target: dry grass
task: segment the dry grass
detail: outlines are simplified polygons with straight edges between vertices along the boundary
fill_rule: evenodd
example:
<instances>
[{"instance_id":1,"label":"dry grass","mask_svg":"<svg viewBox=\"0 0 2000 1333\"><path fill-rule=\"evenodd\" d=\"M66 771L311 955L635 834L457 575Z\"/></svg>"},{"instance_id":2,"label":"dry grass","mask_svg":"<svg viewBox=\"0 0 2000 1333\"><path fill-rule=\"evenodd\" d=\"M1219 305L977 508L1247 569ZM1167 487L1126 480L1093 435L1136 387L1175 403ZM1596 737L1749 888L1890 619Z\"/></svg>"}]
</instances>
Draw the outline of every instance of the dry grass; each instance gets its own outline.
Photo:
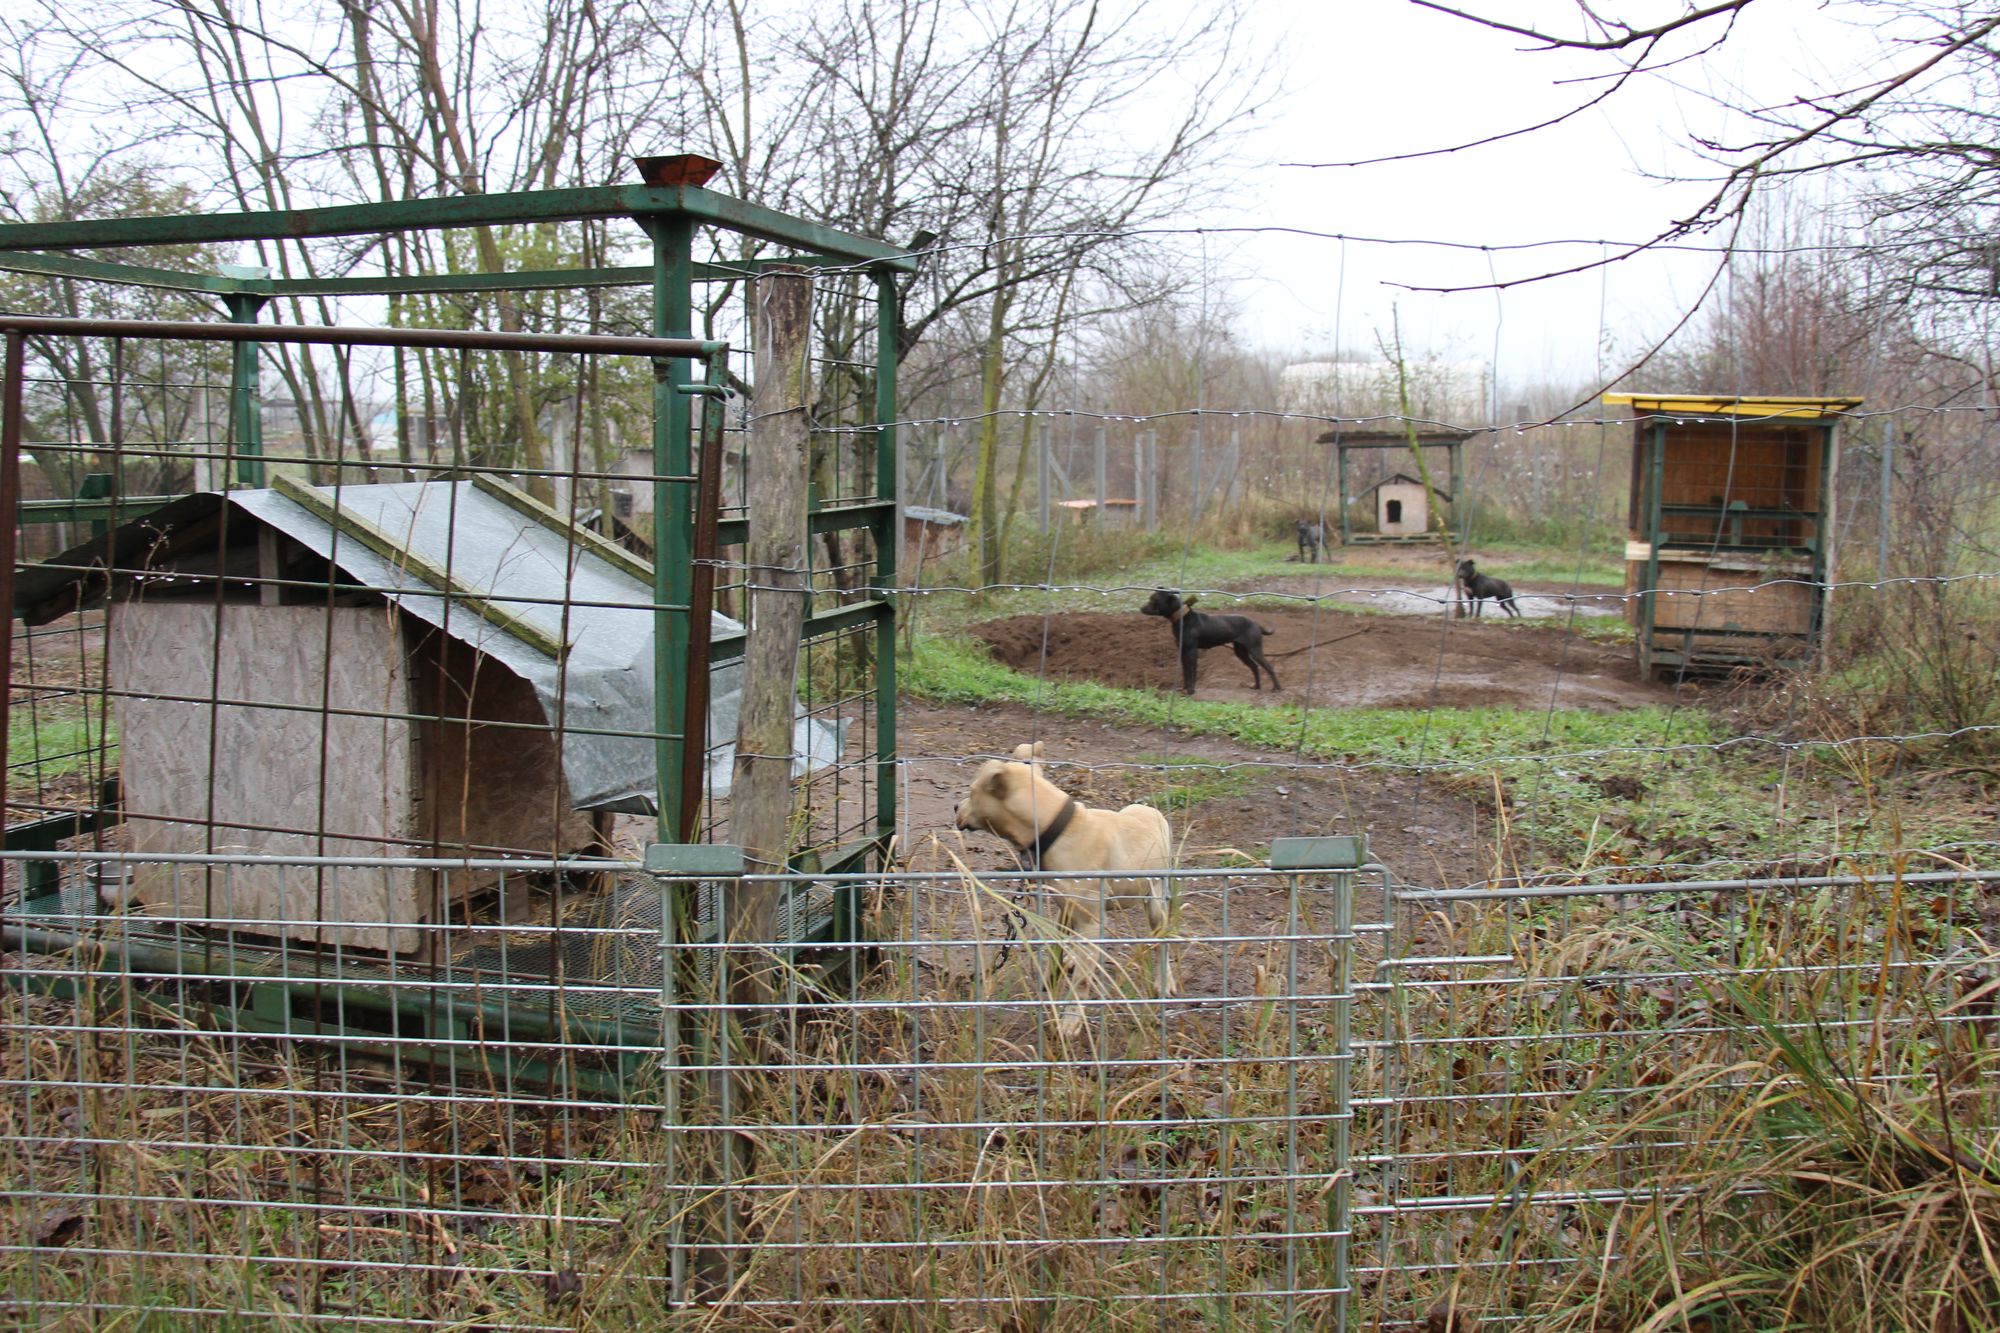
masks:
<instances>
[{"instance_id":1,"label":"dry grass","mask_svg":"<svg viewBox=\"0 0 2000 1333\"><path fill-rule=\"evenodd\" d=\"M625 1105L509 1089L503 1066L430 1084L328 1043L230 1037L188 989L61 999L24 993L19 959L5 968L6 1289L18 1317L48 1327L96 1327L95 1303L128 1311L119 1327L186 1327L185 1310L232 1311L261 1329L416 1318L450 1327L1000 1329L1333 1327L1337 1035L1327 1001L1338 967L1323 938L1324 900L1248 876L1181 887L1181 969L1194 1002L1164 1022L1129 946L1069 947L1102 999L1085 1040L1065 1046L1053 1020L1046 921L988 883L888 891L872 904L881 938L931 942L893 949L836 1000L810 993L730 1039L736 1071L626 1087ZM2000 1177L1994 1154L2000 967L1960 899L1892 887L1443 908L1407 923L1402 952L1511 962L1413 965L1357 1003L1353 1328L1508 1326L1555 1330L1871 1329L1966 1333L1995 1326ZM673 1304L676 1240L712 1241L678 1276L703 1303Z\"/></svg>"},{"instance_id":2,"label":"dry grass","mask_svg":"<svg viewBox=\"0 0 2000 1333\"><path fill-rule=\"evenodd\" d=\"M502 1066L446 1089L395 1080L380 1062L318 1043L230 1039L185 990L163 1003L23 995L18 962L6 971L8 1232L33 1239L6 1259L15 1311L51 1327L91 1326L90 1304L257 1313L259 1327L307 1327L316 1316L457 1321L467 1326L904 1328L1202 1326L1225 1308L1250 1328L1324 1317L1325 1297L1287 1300L1285 1290L1327 1286L1332 1247L1323 1232L1325 1175L1333 1066L1324 1018L1284 1012L1282 976L1325 990L1325 953L1300 961L1274 942L1186 945L1212 1001L1163 1024L1149 998L1143 948L1063 946L1097 1004L1089 1031L1070 1044L1059 1037L1047 916L968 878L962 887L877 900L877 926L888 939L932 940L946 918L981 948L891 948L844 1005L809 995L733 1036L734 1076L694 1073L669 1087L628 1087L629 1110L510 1092ZM680 1276L704 1304L673 1306L675 1240L709 1241ZM1250 896L1286 898L1281 887L1230 882L1246 923Z\"/></svg>"},{"instance_id":3,"label":"dry grass","mask_svg":"<svg viewBox=\"0 0 2000 1333\"><path fill-rule=\"evenodd\" d=\"M1403 1085L1439 1099L1406 1104L1386 1133L1404 1154L1400 1196L1479 1199L1426 1220L1398 1220L1386 1250L1408 1288L1381 1288L1381 1305L1409 1316L1454 1308L1464 1320L1501 1316L1538 1330L1862 1329L1957 1333L1992 1328L2000 1305L2000 1180L1995 948L1956 920L1977 919L1948 897L1907 897L1892 876L1882 887L1641 900L1622 911L1605 904L1547 905L1528 913L1466 912L1439 927L1438 953L1513 952L1521 980L1508 986L1412 987L1399 996L1405 1027Z\"/></svg>"}]
</instances>

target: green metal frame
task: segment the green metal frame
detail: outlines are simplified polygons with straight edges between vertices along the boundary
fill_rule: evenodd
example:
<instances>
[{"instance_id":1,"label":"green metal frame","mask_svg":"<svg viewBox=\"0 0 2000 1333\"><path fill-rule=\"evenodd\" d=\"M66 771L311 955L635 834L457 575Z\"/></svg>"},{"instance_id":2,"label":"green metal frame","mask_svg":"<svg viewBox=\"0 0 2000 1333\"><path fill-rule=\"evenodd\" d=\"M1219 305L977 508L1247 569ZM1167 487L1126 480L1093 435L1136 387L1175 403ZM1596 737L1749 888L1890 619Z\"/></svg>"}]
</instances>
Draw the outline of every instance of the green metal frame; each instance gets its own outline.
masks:
<instances>
[{"instance_id":1,"label":"green metal frame","mask_svg":"<svg viewBox=\"0 0 2000 1333\"><path fill-rule=\"evenodd\" d=\"M191 215L0 227L0 269L190 292L216 297L233 323L253 324L269 301L282 297L435 294L650 286L652 333L671 338L694 338L693 284L744 278L764 267L761 262L723 267L693 262L697 229L721 227L785 247L791 259L867 270L874 279L878 334L872 428L876 436L875 500L812 510L812 533L866 529L876 542L876 587L894 588L899 541L895 412L900 323L896 276L914 271L917 259L900 249L694 187L609 186L596 188L404 201L285 212ZM654 361L652 450L654 475L672 478L654 504L653 561L657 836L645 859L662 888L664 944L697 937L697 893L702 878L726 880L742 874L741 850L699 845L684 787L690 739L682 731L696 652L712 665L742 656L741 636L714 639L695 619L697 521L705 521L721 546L744 541L748 524L697 512L693 431L699 424L708 458L719 459L724 395L731 379L725 355L715 354L698 384L686 357ZM647 265L406 277L275 278L245 274L191 274L70 254L75 249L196 242L282 241L405 230L619 218L636 220L652 250ZM239 1030L306 1036L335 1032L360 1040L385 1030L438 1037L461 1034L463 1014L451 1010L434 1032L435 1013L400 994L358 984L257 975L244 977L218 1000ZM826 872L862 867L885 856L896 818L895 600L880 596L807 618L803 637L874 628L877 801L873 834L828 856ZM604 1071L522 1062L510 1076L610 1093L633 1086L658 1045L706 1063L715 1035L698 1022L690 1032L672 1004L661 1023L637 1028L613 1024L596 1039L638 1051ZM237 463L224 485L267 485L258 400L258 344L236 343L230 390L229 451ZM126 521L175 497L112 496L20 505L23 522ZM859 886L844 881L800 944L860 939ZM55 841L117 818L107 799L100 811L6 831L8 848L53 849ZM534 1010L506 1004L483 1017L512 1031L541 1033ZM459 1062L453 1047L415 1050L414 1058L448 1068ZM33 883L43 900L60 891L52 864L46 864ZM679 1080L664 1079L670 1117L678 1120ZM176 958L151 960L171 972ZM810 856L799 870L821 871ZM669 965L669 987L682 985Z\"/></svg>"},{"instance_id":2,"label":"green metal frame","mask_svg":"<svg viewBox=\"0 0 2000 1333\"><path fill-rule=\"evenodd\" d=\"M817 510L811 520L814 533L866 528L877 542L877 587L893 587L896 557L895 386L899 321L895 276L915 271L916 257L892 245L843 232L736 198L691 186L612 185L597 187L406 200L302 210L162 216L0 226L0 269L189 292L217 297L233 322L253 323L270 299L289 296L396 295L647 286L653 290L652 332L657 336L693 338L693 284L742 278L763 268L763 261L727 266L694 263L691 252L698 227L718 227L786 247L798 259L867 268L875 276L878 329L876 396L877 489L875 502ZM443 229L630 217L645 231L653 251L649 265L402 277L279 277L186 273L71 254L75 250L165 244L288 241L415 229ZM662 842L690 841L695 831L677 827L684 740L679 732L689 673L681 669L690 649L694 509L691 488L675 483L654 508L656 729L660 736L658 834ZM806 622L807 637L874 623L879 764L876 836L882 842L894 826L894 599L879 597ZM655 365L653 449L656 475L682 477L692 474L693 397L702 397L704 412L719 412L709 386L690 386L690 362L674 358ZM230 441L237 486L267 484L257 394L258 344L236 343L230 394ZM135 516L167 497L130 497L89 505L62 499L22 507L22 521L46 523ZM724 640L711 647L711 662L740 655L741 646ZM741 538L743 523L720 524L722 545Z\"/></svg>"}]
</instances>

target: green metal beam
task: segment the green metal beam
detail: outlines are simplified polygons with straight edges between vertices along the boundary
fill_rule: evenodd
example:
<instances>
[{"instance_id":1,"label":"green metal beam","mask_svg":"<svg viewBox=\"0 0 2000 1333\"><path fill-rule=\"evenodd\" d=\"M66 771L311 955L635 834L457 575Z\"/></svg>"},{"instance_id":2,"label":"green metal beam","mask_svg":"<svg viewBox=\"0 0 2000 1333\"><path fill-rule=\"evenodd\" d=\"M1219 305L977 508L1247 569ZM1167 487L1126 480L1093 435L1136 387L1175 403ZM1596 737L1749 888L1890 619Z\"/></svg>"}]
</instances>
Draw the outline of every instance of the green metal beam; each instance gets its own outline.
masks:
<instances>
[{"instance_id":1,"label":"green metal beam","mask_svg":"<svg viewBox=\"0 0 2000 1333\"><path fill-rule=\"evenodd\" d=\"M473 294L485 292L601 288L650 287L654 275L651 265L496 273L468 273L402 277L370 276L273 280L258 287L280 296L402 295L417 294ZM698 284L738 280L763 270L768 261L756 260L725 265L698 263L691 265L692 280ZM838 256L809 256L835 265L850 262ZM799 255L781 262L797 264Z\"/></svg>"},{"instance_id":2,"label":"green metal beam","mask_svg":"<svg viewBox=\"0 0 2000 1333\"><path fill-rule=\"evenodd\" d=\"M181 497L174 495L144 495L86 499L62 499L23 501L17 507L18 521L25 525L42 525L68 523L126 521L137 518Z\"/></svg>"},{"instance_id":3,"label":"green metal beam","mask_svg":"<svg viewBox=\"0 0 2000 1333\"><path fill-rule=\"evenodd\" d=\"M621 267L488 273L464 273L392 277L379 275L330 278L276 279L261 285L275 296L398 295L425 294L472 294L502 291L558 290L649 286L653 276L651 266L627 266Z\"/></svg>"},{"instance_id":4,"label":"green metal beam","mask_svg":"<svg viewBox=\"0 0 2000 1333\"><path fill-rule=\"evenodd\" d=\"M660 842L695 840L695 831L680 828L684 709L689 661L692 579L693 497L689 487L654 482L652 538L655 576L654 657L656 748L656 833ZM656 337L691 338L693 315L690 293L692 223L683 213L645 219L653 245L652 332ZM690 376L686 358L665 358L654 361L652 448L654 476L683 476L693 472L691 399L677 390Z\"/></svg>"},{"instance_id":5,"label":"green metal beam","mask_svg":"<svg viewBox=\"0 0 2000 1333\"><path fill-rule=\"evenodd\" d=\"M652 268L648 265L488 273L467 273L392 277L384 275L287 279L240 279L84 258L60 253L0 251L0 270L189 292L222 297L243 292L278 297L439 294L472 294L502 291L572 290L651 286ZM727 282L760 272L770 263L796 264L800 255L781 261L752 260L724 265L699 263L692 266L693 280L698 283ZM836 255L807 256L835 264L850 262Z\"/></svg>"},{"instance_id":6,"label":"green metal beam","mask_svg":"<svg viewBox=\"0 0 2000 1333\"><path fill-rule=\"evenodd\" d=\"M1663 533L1662 496L1667 428L1665 417L1655 417L1649 430L1644 431L1647 452L1643 455L1648 487L1643 497L1648 554L1638 592L1640 599L1636 638L1642 675L1650 675L1653 667L1655 626L1659 596L1659 572Z\"/></svg>"},{"instance_id":7,"label":"green metal beam","mask_svg":"<svg viewBox=\"0 0 2000 1333\"><path fill-rule=\"evenodd\" d=\"M814 536L863 528L873 528L893 519L895 503L891 500L829 506L811 511L808 520L809 533ZM718 546L727 547L747 543L749 522L747 517L720 520L717 525Z\"/></svg>"},{"instance_id":8,"label":"green metal beam","mask_svg":"<svg viewBox=\"0 0 2000 1333\"><path fill-rule=\"evenodd\" d=\"M31 253L0 249L0 270L88 280L222 296L245 290L253 284L217 275L179 272L149 266L109 262L64 254Z\"/></svg>"},{"instance_id":9,"label":"green metal beam","mask_svg":"<svg viewBox=\"0 0 2000 1333\"><path fill-rule=\"evenodd\" d=\"M887 600L871 600L807 616L800 635L803 640L810 640L871 625L894 624L894 603ZM744 631L728 634L716 634L712 640L710 658L712 665L739 659L744 655L747 637Z\"/></svg>"},{"instance_id":10,"label":"green metal beam","mask_svg":"<svg viewBox=\"0 0 2000 1333\"><path fill-rule=\"evenodd\" d=\"M0 250L63 250L136 245L295 240L395 230L507 225L615 217L682 217L841 260L914 272L916 258L899 248L798 219L778 211L697 188L618 185L573 189L473 195L250 213L211 213L0 226Z\"/></svg>"},{"instance_id":11,"label":"green metal beam","mask_svg":"<svg viewBox=\"0 0 2000 1333\"><path fill-rule=\"evenodd\" d=\"M878 270L876 276L877 332L875 401L872 407L876 438L876 495L879 507L873 533L876 549L875 583L882 590L897 586L900 548L900 462L895 427L900 313L898 295L892 275ZM887 610L877 618L874 649L877 731L877 831L886 838L896 827L897 706L896 645L896 602L892 597L881 603ZM840 895L849 912L858 917L859 901L858 890Z\"/></svg>"}]
</instances>

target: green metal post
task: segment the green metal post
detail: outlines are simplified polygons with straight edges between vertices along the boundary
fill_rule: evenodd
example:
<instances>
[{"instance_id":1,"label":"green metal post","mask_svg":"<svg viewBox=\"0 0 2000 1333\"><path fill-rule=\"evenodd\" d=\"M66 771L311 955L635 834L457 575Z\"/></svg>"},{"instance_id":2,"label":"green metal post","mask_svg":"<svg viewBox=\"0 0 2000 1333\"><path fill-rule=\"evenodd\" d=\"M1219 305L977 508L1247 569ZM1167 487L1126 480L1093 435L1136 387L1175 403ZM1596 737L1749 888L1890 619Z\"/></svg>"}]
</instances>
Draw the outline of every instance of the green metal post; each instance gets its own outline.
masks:
<instances>
[{"instance_id":1,"label":"green metal post","mask_svg":"<svg viewBox=\"0 0 2000 1333\"><path fill-rule=\"evenodd\" d=\"M664 842L684 840L685 832L674 827L680 807L681 752L686 740L680 731L689 670L706 670L709 664L688 662L692 568L693 495L687 484L654 482L653 535L655 562L655 613L654 658L658 838ZM693 219L677 214L643 219L653 241L653 331L656 336L692 337L691 282ZM656 476L687 477L691 472L691 401L678 387L689 380L690 370L684 358L654 362L653 470Z\"/></svg>"},{"instance_id":2,"label":"green metal post","mask_svg":"<svg viewBox=\"0 0 2000 1333\"><path fill-rule=\"evenodd\" d=\"M231 385L231 430L237 462L236 482L245 487L260 488L267 484L259 402L259 343L240 342L233 345ZM232 322L254 324L259 313L268 300L265 296L241 292L225 294L224 298Z\"/></svg>"},{"instance_id":3,"label":"green metal post","mask_svg":"<svg viewBox=\"0 0 2000 1333\"><path fill-rule=\"evenodd\" d=\"M1648 558L1642 585L1637 591L1641 599L1638 640L1642 674L1650 674L1652 667L1654 628L1657 608L1660 558L1663 535L1662 494L1667 425L1664 418L1656 417L1648 433L1647 483L1648 492L1645 498L1647 521Z\"/></svg>"},{"instance_id":4,"label":"green metal post","mask_svg":"<svg viewBox=\"0 0 2000 1333\"><path fill-rule=\"evenodd\" d=\"M1449 466L1451 478L1453 527L1456 531L1452 535L1457 548L1463 549L1469 541L1470 506L1466 498L1463 465L1463 442L1454 442L1448 445Z\"/></svg>"},{"instance_id":5,"label":"green metal post","mask_svg":"<svg viewBox=\"0 0 2000 1333\"><path fill-rule=\"evenodd\" d=\"M1337 495L1340 521L1339 526L1341 540L1343 547L1351 544L1348 486L1348 469L1347 452L1336 442L1334 446L1337 459Z\"/></svg>"},{"instance_id":6,"label":"green metal post","mask_svg":"<svg viewBox=\"0 0 2000 1333\"><path fill-rule=\"evenodd\" d=\"M116 512L115 499L117 494L116 479L111 473L90 473L83 478L77 492L77 500L114 500L112 512ZM109 517L90 520L90 530L93 538L103 537L110 529L111 523Z\"/></svg>"},{"instance_id":7,"label":"green metal post","mask_svg":"<svg viewBox=\"0 0 2000 1333\"><path fill-rule=\"evenodd\" d=\"M876 517L876 583L886 608L876 622L877 812L878 834L892 834L896 824L896 600L900 507L896 425L896 374L898 361L899 305L892 274L885 270L876 271L878 340L874 413L877 433L877 500L889 503Z\"/></svg>"},{"instance_id":8,"label":"green metal post","mask_svg":"<svg viewBox=\"0 0 2000 1333\"><path fill-rule=\"evenodd\" d=\"M1834 461L1840 433L1839 419L1829 419L1823 429L1816 525L1811 547L1814 582L1818 585L1810 623L1809 658L1816 658L1823 649L1824 630L1830 596L1829 583L1834 571L1830 547L1835 531ZM1880 539L1881 563L1876 575L1878 580L1886 577L1888 506L1888 486L1885 481L1882 492L1884 501L1880 515L1883 529ZM1883 469L1886 476L1891 466L1889 450L1894 428L1892 421L1885 429L1882 454Z\"/></svg>"},{"instance_id":9,"label":"green metal post","mask_svg":"<svg viewBox=\"0 0 2000 1333\"><path fill-rule=\"evenodd\" d=\"M685 359L655 359L653 400L654 726L656 737L656 834L660 844L677 843L693 835L676 827L681 814L681 763L686 741L682 726L689 673L710 665L688 661L692 593L692 509L690 488L681 482L661 483L660 476L686 477L691 473L691 401L679 389L690 377ZM699 1019L688 1029L681 1024L680 1004L703 994L696 962L676 947L700 935L699 887L694 883L661 879L666 1015L663 1036L667 1067L664 1107L668 1129L663 1173L671 1186L698 1175L699 1167L679 1160L675 1135L684 1121L680 1070L709 1063L714 1053L711 1028ZM639 219L652 241L652 322L654 334L691 332L692 221L683 214L643 215ZM670 1227L670 1266L675 1297L680 1298L693 1261L680 1221ZM648 850L647 867L653 870L667 849Z\"/></svg>"},{"instance_id":10,"label":"green metal post","mask_svg":"<svg viewBox=\"0 0 2000 1333\"><path fill-rule=\"evenodd\" d=\"M1301 1112L1297 1073L1303 1057L1296 1040L1299 978L1296 940L1301 936L1316 937L1315 951L1322 946L1331 964L1324 1013L1330 1020L1329 1102L1324 1118L1328 1138L1314 1164L1325 1168L1331 1186L1322 1193L1325 1209L1323 1228L1331 1241L1325 1253L1324 1284L1334 1290L1330 1320L1317 1325L1331 1330L1347 1330L1353 1171L1350 1132L1352 1117L1354 896L1355 872L1369 862L1364 839L1357 835L1279 838L1271 844L1270 869L1285 875L1288 888L1287 930L1293 938L1286 970L1286 995L1290 996L1292 1044L1286 1053L1287 1175L1296 1178L1303 1166L1297 1130ZM1323 925L1300 917L1301 872L1315 872L1331 892L1323 897L1332 917ZM1297 1241L1286 1243L1287 1289L1298 1287ZM1290 1230L1297 1231L1298 1192L1295 1184L1288 1186L1285 1211ZM1287 1297L1285 1328L1297 1322L1292 1297Z\"/></svg>"}]
</instances>

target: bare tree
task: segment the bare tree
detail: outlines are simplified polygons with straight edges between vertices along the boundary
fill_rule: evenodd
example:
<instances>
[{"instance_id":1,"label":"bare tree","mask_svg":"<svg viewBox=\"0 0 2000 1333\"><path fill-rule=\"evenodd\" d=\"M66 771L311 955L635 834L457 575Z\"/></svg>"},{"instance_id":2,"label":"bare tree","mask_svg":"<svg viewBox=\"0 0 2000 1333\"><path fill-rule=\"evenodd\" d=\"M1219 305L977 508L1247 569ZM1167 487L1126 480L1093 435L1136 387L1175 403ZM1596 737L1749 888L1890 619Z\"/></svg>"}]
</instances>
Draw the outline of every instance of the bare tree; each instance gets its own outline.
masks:
<instances>
[{"instance_id":1,"label":"bare tree","mask_svg":"<svg viewBox=\"0 0 2000 1333\"><path fill-rule=\"evenodd\" d=\"M1157 295L1170 268L1140 233L1145 224L1181 211L1219 169L1219 156L1258 86L1235 45L1236 13L1224 6L1172 33L1146 27L1139 6L1119 8L1086 0L915 6L891 24L866 0L853 0L826 48L871 77L830 84L837 95L822 123L829 131L850 120L871 127L867 141L847 141L871 166L851 175L861 186L835 215L881 230L912 229L926 238L928 263L907 292L902 347L949 329L969 338L968 363L978 367L980 434L974 486L973 538L987 583L1001 579L1001 414L1033 408L1052 364L1043 355L1078 323ZM1140 108L1171 78L1187 85L1171 116L1133 135Z\"/></svg>"},{"instance_id":2,"label":"bare tree","mask_svg":"<svg viewBox=\"0 0 2000 1333\"><path fill-rule=\"evenodd\" d=\"M1850 182L1909 252L1911 281L1916 289L1984 300L2000 297L2000 260L1988 237L2000 166L1992 151L2000 17L1987 5L1922 3L1918 0L1843 0L1833 7L1876 36L1880 52L1850 84L1809 87L1769 105L1735 101L1727 109L1756 128L1738 139L1694 135L1689 143L1716 167L1710 194L1694 209L1662 226L1654 236L1581 267L1617 262L1633 253L1739 225L1760 193L1782 182L1833 173ZM1598 74L1580 81L1598 88L1559 116L1467 142L1397 156L1449 153L1541 129L1601 104L1638 78L1701 59L1728 42L1755 0L1683 0L1678 12L1658 23L1634 25L1585 0L1576 0L1571 22L1527 25L1433 0L1411 2L1526 41L1528 52L1574 52L1603 62Z\"/></svg>"},{"instance_id":3,"label":"bare tree","mask_svg":"<svg viewBox=\"0 0 2000 1333\"><path fill-rule=\"evenodd\" d=\"M143 0L136 4L44 4L17 24L93 78L98 112L145 124L163 169L206 190L205 205L257 210L603 182L660 95L643 66L639 5L618 0L560 0L536 9L489 10L460 0L326 0L273 13L252 0ZM255 256L281 277L381 273L499 272L554 241L545 231L471 228L469 248L433 233L403 233L357 242L259 243ZM299 406L305 447L312 456L369 455L355 366L343 352L324 365L307 353L275 347L265 353ZM519 466L540 470L550 462L538 415L561 390L520 357L502 357L505 436ZM419 316L447 323L526 329L562 307L563 294L536 304L510 293L480 298L400 299L390 304L391 323ZM396 392L408 399L407 369L418 373L427 421L456 414L469 386L452 361L398 358ZM332 301L289 298L286 313L297 321L332 322L339 312ZM603 252L602 228L567 245Z\"/></svg>"},{"instance_id":4,"label":"bare tree","mask_svg":"<svg viewBox=\"0 0 2000 1333\"><path fill-rule=\"evenodd\" d=\"M1174 289L1178 264L1144 231L1216 185L1228 136L1270 81L1238 49L1233 5L1170 21L1131 0L843 0L799 14L732 0L645 7L634 0L553 0L544 6L452 0L315 0L279 11L248 0L33 0L23 26L90 78L96 102L84 112L145 126L163 178L187 182L197 206L258 210L603 182L621 177L633 146L706 148L724 160L723 189L854 232L924 243L928 262L905 287L900 351L948 338L953 354L912 357L908 394L981 381L992 425L981 447L982 538L998 534L998 414L1033 407L1069 329ZM409 355L394 362L398 462L411 462L443 424L481 425L502 457L534 470L550 462L542 414L575 396L573 380L545 364ZM571 229L487 228L255 246L255 257L283 277L500 271L531 262L617 262L620 234L596 223ZM825 375L817 419L831 428L860 419L873 396L871 278L826 273L814 309ZM266 355L301 408L307 451L328 458L369 449L359 366L270 348ZM605 297L550 294L399 296L386 303L389 322L525 328L631 317ZM822 467L860 469L866 436L822 432ZM286 298L285 316L310 323L338 318L336 302ZM757 241L728 237L710 258L747 265L763 253ZM734 290L727 282L706 289L704 331L715 332ZM73 153L75 123L54 137Z\"/></svg>"},{"instance_id":5,"label":"bare tree","mask_svg":"<svg viewBox=\"0 0 2000 1333\"><path fill-rule=\"evenodd\" d=\"M13 18L0 18L0 39L9 55L0 82L10 112L0 150L6 181L0 189L0 219L44 223L183 211L194 197L185 186L169 180L124 127L112 124L66 145L67 125L79 96L79 66ZM137 365L137 349L101 338L34 335L28 343L59 389L41 386L32 424L34 458L58 494L74 494L86 473L123 470L109 447L126 440L181 441L208 437L208 382L226 377L228 357L213 347L148 348L146 366ZM213 314L213 303L194 293L140 286L122 287L66 275L0 274L0 299L10 311L78 318L191 319ZM213 269L224 257L214 246L158 245L131 252L84 252L85 261L119 259L157 269ZM194 479L193 466L161 456L143 470L119 477L122 488L146 492L184 488Z\"/></svg>"}]
</instances>

